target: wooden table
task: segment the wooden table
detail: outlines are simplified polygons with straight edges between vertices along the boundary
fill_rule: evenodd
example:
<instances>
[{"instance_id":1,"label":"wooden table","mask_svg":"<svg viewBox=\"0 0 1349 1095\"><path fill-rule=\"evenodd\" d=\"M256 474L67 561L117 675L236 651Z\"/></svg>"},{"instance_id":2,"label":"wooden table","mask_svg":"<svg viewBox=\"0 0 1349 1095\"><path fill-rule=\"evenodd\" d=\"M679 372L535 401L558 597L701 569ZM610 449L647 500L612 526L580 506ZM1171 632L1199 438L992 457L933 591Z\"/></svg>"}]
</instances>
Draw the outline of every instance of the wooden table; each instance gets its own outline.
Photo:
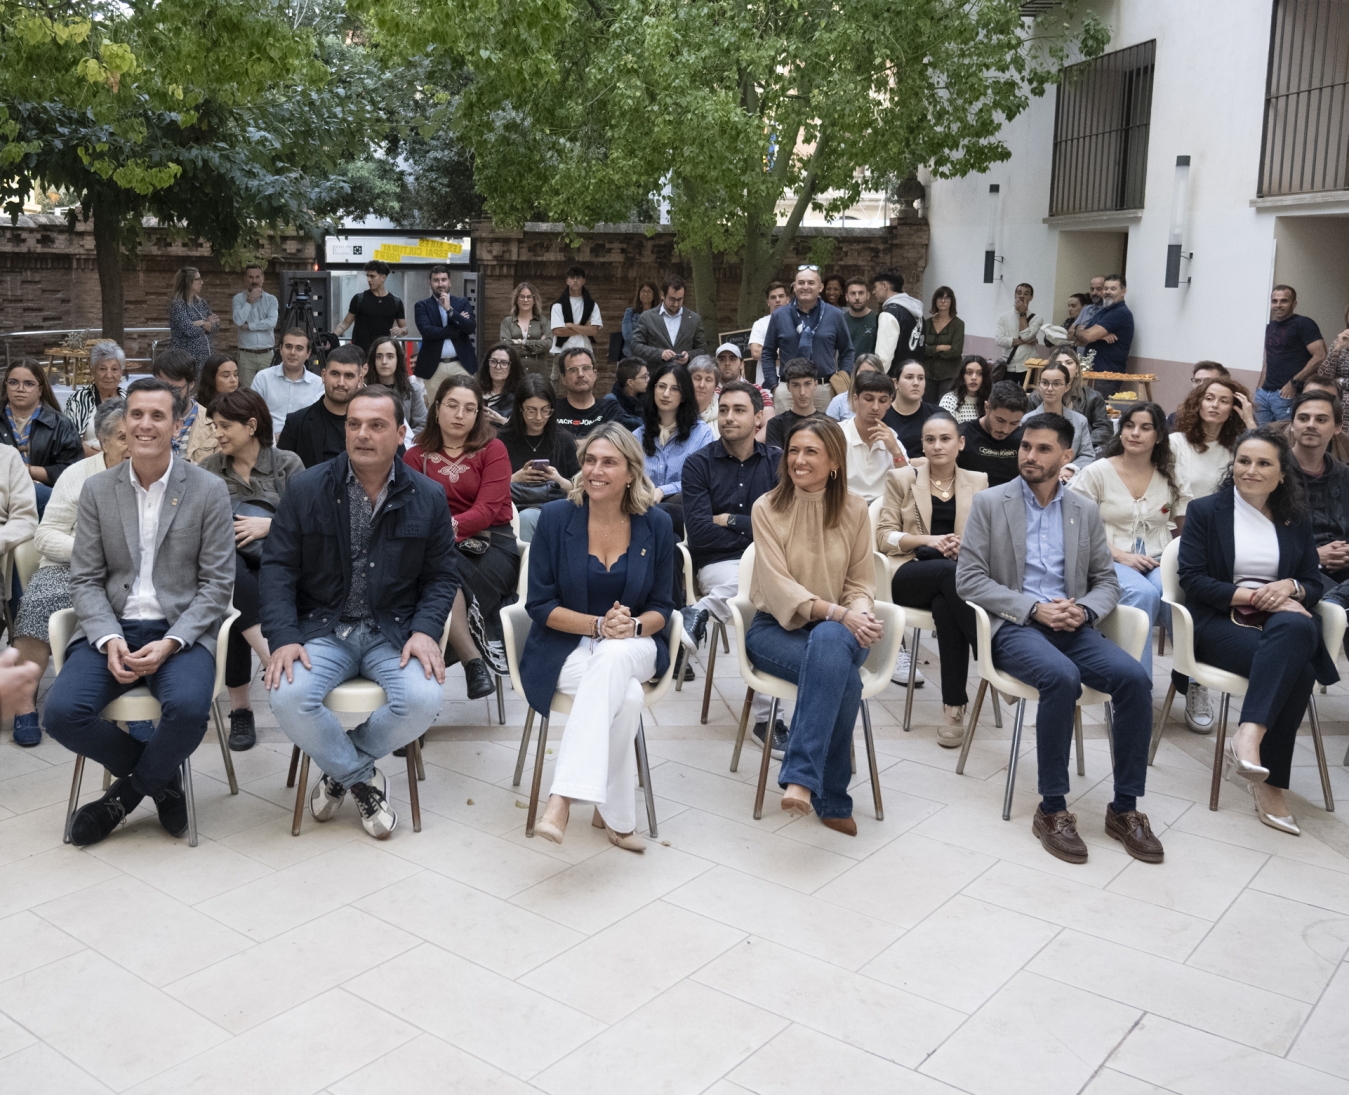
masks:
<instances>
[{"instance_id":1,"label":"wooden table","mask_svg":"<svg viewBox=\"0 0 1349 1095\"><path fill-rule=\"evenodd\" d=\"M1090 382L1100 380L1134 384L1138 386L1140 394L1148 401L1153 401L1151 383L1157 379L1155 374L1133 374L1110 372L1085 371L1081 374L1084 381Z\"/></svg>"},{"instance_id":2,"label":"wooden table","mask_svg":"<svg viewBox=\"0 0 1349 1095\"><path fill-rule=\"evenodd\" d=\"M61 380L71 388L91 382L91 371L89 366L90 350L87 346L82 349L63 347L50 348L44 351L48 359L47 371L50 379L53 370L59 370Z\"/></svg>"},{"instance_id":3,"label":"wooden table","mask_svg":"<svg viewBox=\"0 0 1349 1095\"><path fill-rule=\"evenodd\" d=\"M1030 358L1024 362L1025 370L1023 381L1023 389L1028 391L1032 389L1038 384L1039 375L1050 359Z\"/></svg>"}]
</instances>

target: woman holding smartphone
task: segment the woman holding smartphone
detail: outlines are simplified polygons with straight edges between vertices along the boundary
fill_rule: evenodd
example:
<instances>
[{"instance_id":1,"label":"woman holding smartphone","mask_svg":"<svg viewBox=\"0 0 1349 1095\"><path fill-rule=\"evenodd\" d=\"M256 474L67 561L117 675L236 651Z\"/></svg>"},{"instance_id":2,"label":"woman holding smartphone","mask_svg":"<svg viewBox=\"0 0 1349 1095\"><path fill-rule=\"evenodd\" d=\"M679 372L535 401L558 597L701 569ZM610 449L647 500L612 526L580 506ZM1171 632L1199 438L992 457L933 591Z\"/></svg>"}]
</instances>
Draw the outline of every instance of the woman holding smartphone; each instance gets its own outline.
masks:
<instances>
[{"instance_id":1,"label":"woman holding smartphone","mask_svg":"<svg viewBox=\"0 0 1349 1095\"><path fill-rule=\"evenodd\" d=\"M506 448L511 467L511 498L519 513L519 538L526 543L532 539L542 505L565 497L571 489L574 477L579 471L575 439L569 431L557 424L553 416L555 396L552 386L545 378L532 373L526 375L519 386L513 412L498 436Z\"/></svg>"}]
</instances>

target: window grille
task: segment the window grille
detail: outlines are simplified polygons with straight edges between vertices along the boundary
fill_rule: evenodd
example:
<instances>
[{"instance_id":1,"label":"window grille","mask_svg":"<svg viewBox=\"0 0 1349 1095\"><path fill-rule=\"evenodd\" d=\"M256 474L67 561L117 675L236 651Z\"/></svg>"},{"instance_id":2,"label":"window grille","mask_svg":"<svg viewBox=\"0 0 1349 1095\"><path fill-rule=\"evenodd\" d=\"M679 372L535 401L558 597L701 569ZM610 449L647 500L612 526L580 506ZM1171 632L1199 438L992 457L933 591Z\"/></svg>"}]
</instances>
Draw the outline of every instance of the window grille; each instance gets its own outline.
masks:
<instances>
[{"instance_id":1,"label":"window grille","mask_svg":"<svg viewBox=\"0 0 1349 1095\"><path fill-rule=\"evenodd\" d=\"M1275 0L1273 6L1258 194L1262 196L1294 195L1349 188L1349 120L1346 98L1349 93L1349 5L1342 0Z\"/></svg>"},{"instance_id":2,"label":"window grille","mask_svg":"<svg viewBox=\"0 0 1349 1095\"><path fill-rule=\"evenodd\" d=\"M1156 42L1152 40L1064 68L1057 90L1050 204L1050 215L1085 213L1142 208L1144 201Z\"/></svg>"}]
</instances>

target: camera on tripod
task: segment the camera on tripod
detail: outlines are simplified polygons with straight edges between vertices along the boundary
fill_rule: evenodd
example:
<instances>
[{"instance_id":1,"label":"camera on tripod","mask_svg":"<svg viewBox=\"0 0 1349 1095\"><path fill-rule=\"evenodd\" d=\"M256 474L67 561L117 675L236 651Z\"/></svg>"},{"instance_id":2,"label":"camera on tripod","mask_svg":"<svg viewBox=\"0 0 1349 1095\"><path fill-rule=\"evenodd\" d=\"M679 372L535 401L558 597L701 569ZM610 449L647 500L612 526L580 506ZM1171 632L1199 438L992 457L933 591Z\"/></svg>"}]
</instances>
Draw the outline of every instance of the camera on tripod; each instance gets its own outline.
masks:
<instances>
[{"instance_id":1,"label":"camera on tripod","mask_svg":"<svg viewBox=\"0 0 1349 1095\"><path fill-rule=\"evenodd\" d=\"M336 344L336 338L329 333L328 303L332 281L328 272L284 271L280 273L284 310L279 328L281 334L296 328L303 330L308 338L312 350L305 366L311 371L320 372L325 364L327 354ZM280 363L279 347L274 353L273 364Z\"/></svg>"}]
</instances>

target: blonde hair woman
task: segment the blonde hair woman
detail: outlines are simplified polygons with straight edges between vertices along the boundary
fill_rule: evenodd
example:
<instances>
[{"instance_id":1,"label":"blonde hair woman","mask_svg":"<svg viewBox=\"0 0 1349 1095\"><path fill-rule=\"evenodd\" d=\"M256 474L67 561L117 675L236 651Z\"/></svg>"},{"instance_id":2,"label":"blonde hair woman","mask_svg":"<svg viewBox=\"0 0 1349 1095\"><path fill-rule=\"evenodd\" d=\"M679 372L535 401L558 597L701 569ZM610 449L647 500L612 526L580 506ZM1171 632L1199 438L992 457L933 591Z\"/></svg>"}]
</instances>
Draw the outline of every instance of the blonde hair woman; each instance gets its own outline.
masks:
<instances>
[{"instance_id":1,"label":"blonde hair woman","mask_svg":"<svg viewBox=\"0 0 1349 1095\"><path fill-rule=\"evenodd\" d=\"M543 506L530 548L527 611L533 622L521 659L527 699L535 711L548 712L555 691L576 697L559 752L549 799L534 832L558 844L563 841L572 800L595 803L594 826L604 828L612 844L640 853L646 846L636 834L633 783L636 772L633 746L643 702L642 682L664 673L669 665L668 641L661 637L672 617L674 534L669 516L655 505L656 491L644 470L643 452L630 431L616 423L602 423L577 444L580 471L567 498Z\"/></svg>"},{"instance_id":2,"label":"blonde hair woman","mask_svg":"<svg viewBox=\"0 0 1349 1095\"><path fill-rule=\"evenodd\" d=\"M525 372L547 377L552 367L550 352L553 340L551 330L546 324L540 295L530 282L521 282L514 291L511 310L500 322L499 341L508 345L517 353Z\"/></svg>"}]
</instances>

